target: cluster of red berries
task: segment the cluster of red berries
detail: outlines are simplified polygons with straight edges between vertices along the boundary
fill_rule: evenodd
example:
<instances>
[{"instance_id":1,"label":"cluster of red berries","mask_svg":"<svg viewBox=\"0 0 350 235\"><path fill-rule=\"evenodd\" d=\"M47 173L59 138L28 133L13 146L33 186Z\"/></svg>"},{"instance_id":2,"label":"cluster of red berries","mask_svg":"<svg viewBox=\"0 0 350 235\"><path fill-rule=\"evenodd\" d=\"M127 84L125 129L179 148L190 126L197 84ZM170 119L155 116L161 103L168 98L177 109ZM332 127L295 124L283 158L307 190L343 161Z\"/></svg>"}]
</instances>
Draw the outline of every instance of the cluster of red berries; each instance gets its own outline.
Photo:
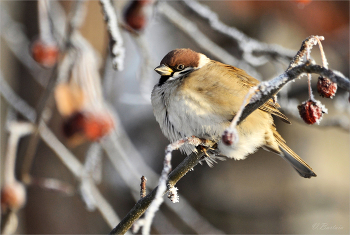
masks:
<instances>
[{"instance_id":1,"label":"cluster of red berries","mask_svg":"<svg viewBox=\"0 0 350 235\"><path fill-rule=\"evenodd\" d=\"M311 99L304 102L300 105L298 107L301 118L303 119L305 123L310 124L318 123L321 120L323 113L326 113L326 111L322 104L319 102ZM317 90L320 96L326 98L333 98L337 90L337 84L333 82L328 78L326 78L321 76L318 78L317 89Z\"/></svg>"}]
</instances>

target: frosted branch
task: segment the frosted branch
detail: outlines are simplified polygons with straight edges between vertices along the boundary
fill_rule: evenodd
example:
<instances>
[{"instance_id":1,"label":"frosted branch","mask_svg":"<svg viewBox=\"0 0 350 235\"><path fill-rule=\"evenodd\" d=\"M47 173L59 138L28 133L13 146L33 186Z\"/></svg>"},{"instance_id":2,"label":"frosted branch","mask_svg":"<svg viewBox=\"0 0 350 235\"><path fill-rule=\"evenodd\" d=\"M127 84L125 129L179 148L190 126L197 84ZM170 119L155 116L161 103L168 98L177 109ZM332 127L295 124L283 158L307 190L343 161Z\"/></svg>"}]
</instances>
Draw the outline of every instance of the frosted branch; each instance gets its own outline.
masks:
<instances>
[{"instance_id":1,"label":"frosted branch","mask_svg":"<svg viewBox=\"0 0 350 235\"><path fill-rule=\"evenodd\" d=\"M121 71L124 69L124 65L125 49L123 45L123 40L118 27L117 17L115 11L115 10L110 0L100 0L103 10L105 21L106 21L108 30L110 37L111 52L113 60L112 61L114 70L115 69Z\"/></svg>"},{"instance_id":2,"label":"frosted branch","mask_svg":"<svg viewBox=\"0 0 350 235\"><path fill-rule=\"evenodd\" d=\"M276 45L263 43L249 37L237 29L233 27L227 25L220 21L216 13L214 12L208 7L194 0L183 0L184 5L190 9L195 13L208 21L210 26L215 30L231 38L237 42L239 47L243 53L245 60L252 65L259 66L264 64L269 61L266 55L272 58L282 58L289 61L295 55L295 51L281 47L282 46ZM262 55L259 58L258 55Z\"/></svg>"},{"instance_id":3,"label":"frosted branch","mask_svg":"<svg viewBox=\"0 0 350 235\"><path fill-rule=\"evenodd\" d=\"M5 99L15 110L23 115L27 119L32 122L35 122L36 118L36 113L35 109L31 107L22 99L18 96L8 84L5 80L2 75L2 73L0 70L0 84L1 84L0 88L0 92L1 94Z\"/></svg>"},{"instance_id":4,"label":"frosted branch","mask_svg":"<svg viewBox=\"0 0 350 235\"><path fill-rule=\"evenodd\" d=\"M163 184L162 185L160 190L159 187L157 187L150 193L145 197L139 200L133 208L129 212L119 224L109 233L112 234L123 234L127 232L135 221L144 213L156 197L161 198L160 200L155 203L152 209L151 213L144 223L150 223L151 221L148 222L147 219L153 219L154 213L159 207L162 200L162 196L165 192L167 188L171 188L189 171L198 164L204 153L193 154L189 156L183 161L169 174L168 178L164 180L164 175L170 170L169 166L171 158L171 152L176 149L180 148L184 144L191 144L195 146L201 145L206 146L207 144L206 140L202 140L195 137L190 137L175 142L166 148L166 153L162 175L159 180L159 185ZM148 230L143 230L146 232Z\"/></svg>"},{"instance_id":5,"label":"frosted branch","mask_svg":"<svg viewBox=\"0 0 350 235\"><path fill-rule=\"evenodd\" d=\"M90 146L87 152L85 161L84 166L86 172L93 178L96 183L100 183L102 179L102 148L100 144L95 142L90 145Z\"/></svg>"},{"instance_id":6,"label":"frosted branch","mask_svg":"<svg viewBox=\"0 0 350 235\"><path fill-rule=\"evenodd\" d=\"M4 171L5 169L4 176L4 184L10 184L16 181L15 176L15 165L18 145L20 138L33 132L34 128L33 124L21 122L11 122L8 127L10 134L7 145L7 148L5 164Z\"/></svg>"},{"instance_id":7,"label":"frosted branch","mask_svg":"<svg viewBox=\"0 0 350 235\"><path fill-rule=\"evenodd\" d=\"M46 43L52 43L53 39L53 35L52 34L53 30L51 28L51 20L49 16L49 13L50 1L44 0L39 0L38 3L38 10L39 30L39 34L40 40L41 40Z\"/></svg>"},{"instance_id":8,"label":"frosted branch","mask_svg":"<svg viewBox=\"0 0 350 235\"><path fill-rule=\"evenodd\" d=\"M4 4L1 4L0 11L0 18L1 16L0 25L0 29L1 27L0 33L2 37L6 43L8 47L18 60L28 69L32 76L34 78L43 86L45 86L47 82L46 81L46 76L43 76L45 72L33 59L29 53L28 49L30 45L30 42L26 35L23 32L23 27L25 26L13 20L9 14Z\"/></svg>"},{"instance_id":9,"label":"frosted branch","mask_svg":"<svg viewBox=\"0 0 350 235\"><path fill-rule=\"evenodd\" d=\"M196 24L186 18L177 11L175 9L165 2L158 3L158 9L163 15L165 17L173 24L185 33L196 43L200 46L202 50L207 52L222 62L228 64L238 67L244 70L249 74L259 79L261 77L256 71L253 67L243 61L237 59L222 48L220 47L212 41L204 34L199 30Z\"/></svg>"},{"instance_id":10,"label":"frosted branch","mask_svg":"<svg viewBox=\"0 0 350 235\"><path fill-rule=\"evenodd\" d=\"M86 175L84 167L76 158L57 138L46 125L42 120L39 125L39 134L44 142L55 152L62 162L73 174L77 179L83 180L83 177ZM87 182L89 187L90 193L94 198L96 202L96 207L101 213L103 217L111 228L115 226L120 220L117 215L114 211L112 207L101 194L95 184L94 184L90 178ZM8 88L7 91L15 97L4 95L3 91L4 90L0 89L2 95L11 106L14 102L11 99L16 100L24 106L17 111L33 123L35 121L28 112L24 112L23 110L31 110L35 113L34 109L31 107L13 92L13 91L7 84ZM0 88L3 88L6 81L0 75L1 80L1 84Z\"/></svg>"},{"instance_id":11,"label":"frosted branch","mask_svg":"<svg viewBox=\"0 0 350 235\"><path fill-rule=\"evenodd\" d=\"M145 175L147 175L147 186L154 188L159 177L147 164L129 138L126 133L122 125L118 125L117 132L113 131L110 135L103 139L101 143L107 154L107 155L113 166L131 190L130 191L139 192L139 188L134 182L139 180L140 172ZM182 221L199 234L207 232L215 234L222 234L222 232L214 227L199 214L183 196L180 202L185 206L181 207L177 207L169 206L169 209L178 214ZM142 207L140 209L132 212L142 215L146 209L143 203L147 203L147 199L141 202ZM172 172L181 172L178 174L174 174L174 179L181 178L181 174L183 170L175 171ZM135 200L139 200L139 197L135 192L134 196ZM166 205L170 205L173 203L166 199ZM190 163L182 165L182 169L186 168ZM121 225L122 229L129 225L127 221L127 224ZM117 113L113 113L117 120L118 118ZM188 171L192 168L184 170ZM128 219L132 219L129 216ZM133 220L136 217L132 217ZM199 223L202 226L198 226Z\"/></svg>"},{"instance_id":12,"label":"frosted branch","mask_svg":"<svg viewBox=\"0 0 350 235\"><path fill-rule=\"evenodd\" d=\"M246 105L238 122L237 121L237 125L250 114L270 99L285 85L289 82L297 78L304 73L313 73L318 74L322 76L327 77L338 84L338 86L350 92L350 80L342 74L340 72L331 70L318 65L311 64L308 60L306 63L297 66L293 68L289 69L285 72L277 77L268 81L262 82L255 87L251 88L253 90L257 90L257 92L252 96L248 105Z\"/></svg>"}]
</instances>

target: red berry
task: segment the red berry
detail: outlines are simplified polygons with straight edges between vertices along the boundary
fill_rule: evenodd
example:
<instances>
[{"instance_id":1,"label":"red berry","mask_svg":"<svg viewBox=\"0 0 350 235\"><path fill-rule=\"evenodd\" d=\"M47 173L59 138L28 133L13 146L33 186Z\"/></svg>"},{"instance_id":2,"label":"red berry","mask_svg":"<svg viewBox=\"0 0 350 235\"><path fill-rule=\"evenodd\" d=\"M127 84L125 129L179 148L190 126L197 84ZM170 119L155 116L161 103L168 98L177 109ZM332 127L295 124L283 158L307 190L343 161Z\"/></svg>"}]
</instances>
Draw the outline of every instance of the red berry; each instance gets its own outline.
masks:
<instances>
[{"instance_id":1,"label":"red berry","mask_svg":"<svg viewBox=\"0 0 350 235\"><path fill-rule=\"evenodd\" d=\"M315 124L313 123L318 122L321 120L323 113L326 113L327 111L323 105L318 101L316 101L308 100L298 106L300 117L308 124Z\"/></svg>"},{"instance_id":2,"label":"red berry","mask_svg":"<svg viewBox=\"0 0 350 235\"><path fill-rule=\"evenodd\" d=\"M98 140L110 132L114 126L113 120L109 113L98 114L83 112L77 112L69 117L63 124L63 129L64 135L68 138L72 137L76 134L81 134L85 136L89 140L94 141Z\"/></svg>"},{"instance_id":3,"label":"red berry","mask_svg":"<svg viewBox=\"0 0 350 235\"><path fill-rule=\"evenodd\" d=\"M22 208L26 201L26 193L25 188L22 183L15 181L15 182L7 184L5 184L1 190L1 206L6 209L7 208L16 210Z\"/></svg>"},{"instance_id":4,"label":"red berry","mask_svg":"<svg viewBox=\"0 0 350 235\"><path fill-rule=\"evenodd\" d=\"M84 133L87 138L92 141L96 141L98 140L110 132L114 126L113 120L110 115L106 113L107 114L91 115L87 115L85 119L84 126Z\"/></svg>"},{"instance_id":5,"label":"red berry","mask_svg":"<svg viewBox=\"0 0 350 235\"><path fill-rule=\"evenodd\" d=\"M33 59L40 64L45 67L49 68L54 66L57 62L59 53L59 49L57 44L55 43L46 43L40 40L36 40L33 44L31 48Z\"/></svg>"},{"instance_id":6,"label":"red berry","mask_svg":"<svg viewBox=\"0 0 350 235\"><path fill-rule=\"evenodd\" d=\"M327 98L333 98L337 90L337 83L332 82L329 78L326 78L321 76L318 78L317 89L317 90L320 95L321 96Z\"/></svg>"},{"instance_id":7,"label":"red berry","mask_svg":"<svg viewBox=\"0 0 350 235\"><path fill-rule=\"evenodd\" d=\"M236 131L234 131L230 129L226 129L223 134L222 137L222 141L225 145L229 146L233 145L237 138L237 136L235 132Z\"/></svg>"},{"instance_id":8,"label":"red berry","mask_svg":"<svg viewBox=\"0 0 350 235\"><path fill-rule=\"evenodd\" d=\"M81 112L76 112L63 122L63 134L68 138L72 137L74 135L83 131L84 129L85 117L83 113Z\"/></svg>"},{"instance_id":9,"label":"red berry","mask_svg":"<svg viewBox=\"0 0 350 235\"><path fill-rule=\"evenodd\" d=\"M147 14L151 11L150 7L152 7L153 0L135 0L130 3L130 4L126 9L124 15L125 22L132 28L135 30L143 30L146 25L149 16L151 15Z\"/></svg>"}]
</instances>

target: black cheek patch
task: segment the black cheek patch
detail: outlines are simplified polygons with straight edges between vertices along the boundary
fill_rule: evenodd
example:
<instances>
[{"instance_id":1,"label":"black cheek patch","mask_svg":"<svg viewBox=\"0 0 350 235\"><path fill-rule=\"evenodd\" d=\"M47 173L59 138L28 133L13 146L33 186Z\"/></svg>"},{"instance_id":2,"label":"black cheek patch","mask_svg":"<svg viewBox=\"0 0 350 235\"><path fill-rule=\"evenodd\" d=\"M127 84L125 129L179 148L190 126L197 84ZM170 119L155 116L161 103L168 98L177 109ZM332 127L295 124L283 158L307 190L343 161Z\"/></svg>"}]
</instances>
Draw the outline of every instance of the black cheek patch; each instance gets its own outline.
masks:
<instances>
[{"instance_id":1,"label":"black cheek patch","mask_svg":"<svg viewBox=\"0 0 350 235\"><path fill-rule=\"evenodd\" d=\"M160 87L161 86L172 76L161 76L161 78L159 80L158 86Z\"/></svg>"}]
</instances>

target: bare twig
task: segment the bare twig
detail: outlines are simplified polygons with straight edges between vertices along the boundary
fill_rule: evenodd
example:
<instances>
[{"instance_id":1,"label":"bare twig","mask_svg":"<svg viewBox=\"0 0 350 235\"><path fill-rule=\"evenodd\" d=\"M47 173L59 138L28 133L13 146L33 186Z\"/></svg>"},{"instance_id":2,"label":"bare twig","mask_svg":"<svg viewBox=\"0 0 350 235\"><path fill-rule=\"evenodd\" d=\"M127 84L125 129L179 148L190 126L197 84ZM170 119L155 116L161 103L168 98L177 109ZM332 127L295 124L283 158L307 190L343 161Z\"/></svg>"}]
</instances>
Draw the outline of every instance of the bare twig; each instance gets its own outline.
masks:
<instances>
[{"instance_id":1,"label":"bare twig","mask_svg":"<svg viewBox=\"0 0 350 235\"><path fill-rule=\"evenodd\" d=\"M155 197L158 188L157 186L154 190L145 197L139 200L135 205L124 218L109 234L123 234L127 232L135 221L145 212ZM193 154L187 157L169 174L168 179L168 184L173 187L185 174L198 164L204 153L200 153L198 154Z\"/></svg>"},{"instance_id":2,"label":"bare twig","mask_svg":"<svg viewBox=\"0 0 350 235\"><path fill-rule=\"evenodd\" d=\"M95 142L91 144L87 152L84 166L85 170L94 180L97 184L101 182L102 178L102 148L100 144Z\"/></svg>"},{"instance_id":3,"label":"bare twig","mask_svg":"<svg viewBox=\"0 0 350 235\"><path fill-rule=\"evenodd\" d=\"M17 153L18 145L20 138L33 132L34 128L33 124L21 122L12 122L8 124L8 129L10 133L7 145L7 148L4 165L4 181L1 190L1 205L4 206L3 210L7 215L2 222L1 232L5 234L12 234L16 230L18 225L16 212L25 205L26 197L26 193L24 185L20 182L16 180L15 173L15 168Z\"/></svg>"},{"instance_id":4,"label":"bare twig","mask_svg":"<svg viewBox=\"0 0 350 235\"><path fill-rule=\"evenodd\" d=\"M0 90L1 94L17 112L21 113L24 116L31 122L35 122L36 118L36 110L31 107L22 99L16 94L4 79L1 70L0 73L0 85L1 83Z\"/></svg>"},{"instance_id":5,"label":"bare twig","mask_svg":"<svg viewBox=\"0 0 350 235\"><path fill-rule=\"evenodd\" d=\"M6 157L5 165L4 170L5 170L4 175L4 180L5 184L9 184L15 181L15 165L17 152L18 144L20 138L33 132L34 128L32 124L29 123L11 122L8 128L10 132L10 136L8 142Z\"/></svg>"},{"instance_id":6,"label":"bare twig","mask_svg":"<svg viewBox=\"0 0 350 235\"><path fill-rule=\"evenodd\" d=\"M41 40L46 43L52 43L54 40L52 33L53 31L51 28L51 20L49 16L50 6L50 1L44 0L39 0L38 3L38 12L39 18L38 16L39 24L39 34L40 40Z\"/></svg>"},{"instance_id":7,"label":"bare twig","mask_svg":"<svg viewBox=\"0 0 350 235\"><path fill-rule=\"evenodd\" d=\"M46 125L46 124L42 122L39 127L39 132L42 139L57 155L65 166L74 174L74 176L81 180L85 174L84 167L75 157L57 138L50 130ZM113 227L119 221L120 221L117 215L114 211L112 207L101 194L97 187L90 178L86 182L91 194L96 202L95 206L99 210L109 226Z\"/></svg>"},{"instance_id":8,"label":"bare twig","mask_svg":"<svg viewBox=\"0 0 350 235\"><path fill-rule=\"evenodd\" d=\"M198 15L208 21L210 26L215 30L233 39L237 42L239 47L243 51L243 56L247 62L254 66L259 66L264 64L269 61L266 55L272 58L282 58L288 61L295 55L295 51L281 47L282 46L263 43L249 37L242 32L235 28L227 25L220 21L216 13L214 12L208 7L195 0L183 0L182 3Z\"/></svg>"},{"instance_id":9,"label":"bare twig","mask_svg":"<svg viewBox=\"0 0 350 235\"><path fill-rule=\"evenodd\" d=\"M172 171L169 175L167 181L166 178L167 173L170 169L171 152L176 149L187 143L197 146L198 144L206 145L205 140L201 140L197 138L193 137L189 137L178 141L168 146L166 150L166 156L164 162L165 169L163 169L161 177L159 181L162 188L157 187L149 194L145 197L139 200L134 207L121 222L121 223L110 232L110 234L124 234L139 217L144 213L151 203L156 197L160 198L165 192L167 187L171 188L190 170L196 165L198 164L200 159L203 155L203 153L193 154L189 156ZM152 219L161 202L161 199L155 202L151 212L150 213L149 218L145 217L145 224L143 228L144 229L143 233L147 233L147 229L149 232L149 227L147 228L147 221Z\"/></svg>"},{"instance_id":10,"label":"bare twig","mask_svg":"<svg viewBox=\"0 0 350 235\"><path fill-rule=\"evenodd\" d=\"M67 196L71 196L74 194L75 190L73 186L69 184L53 178L47 178L35 177L31 177L31 181L29 186L34 186L42 188L48 190L58 192L62 194Z\"/></svg>"},{"instance_id":11,"label":"bare twig","mask_svg":"<svg viewBox=\"0 0 350 235\"><path fill-rule=\"evenodd\" d=\"M74 1L69 14L69 21L67 31L66 33L65 46L70 46L71 39L81 26L84 21L86 12L85 2L82 0L76 0L78 1Z\"/></svg>"},{"instance_id":12,"label":"bare twig","mask_svg":"<svg viewBox=\"0 0 350 235\"><path fill-rule=\"evenodd\" d=\"M30 45L30 42L26 35L23 32L24 25L21 24L13 20L6 9L5 5L2 1L0 9L0 18L1 16L0 24L0 28L1 28L0 32L1 36L4 40L11 51L15 56L29 71L32 76L40 85L45 86L47 85L47 73L50 72L41 68L33 59L30 54L28 49Z\"/></svg>"},{"instance_id":13,"label":"bare twig","mask_svg":"<svg viewBox=\"0 0 350 235\"><path fill-rule=\"evenodd\" d=\"M46 125L42 120L39 126L39 134L44 142L55 152L62 162L73 174L78 179L82 180L86 175L84 167L76 158L57 138ZM115 226L120 221L117 215L114 211L112 207L101 194L96 186L90 178L88 180L88 184L90 192L93 196L96 203L96 207L100 212L111 228ZM24 109L19 109L18 112L22 114L25 118L29 119L30 115L22 110ZM23 100L21 103L25 105L25 111L26 110L35 110L27 104ZM21 100L8 86L10 93L13 93L15 100ZM2 93L3 97L9 102L12 102L6 98L12 98L6 96ZM2 87L7 81L1 81ZM34 123L34 120L30 121Z\"/></svg>"},{"instance_id":14,"label":"bare twig","mask_svg":"<svg viewBox=\"0 0 350 235\"><path fill-rule=\"evenodd\" d=\"M110 42L111 52L113 60L113 68L117 70L121 71L124 69L124 65L125 49L123 45L123 40L120 33L118 26L117 18L114 7L113 6L110 0L100 0L103 9L104 17L108 27L107 26L110 37Z\"/></svg>"},{"instance_id":15,"label":"bare twig","mask_svg":"<svg viewBox=\"0 0 350 235\"><path fill-rule=\"evenodd\" d=\"M5 214L3 220L1 224L1 234L7 235L12 234L13 234L16 232L18 225L18 219L17 214L13 211L8 212L10 213Z\"/></svg>"},{"instance_id":16,"label":"bare twig","mask_svg":"<svg viewBox=\"0 0 350 235\"><path fill-rule=\"evenodd\" d=\"M227 64L233 65L243 69L249 74L253 76L258 79L262 78L256 71L253 67L243 61L237 59L231 55L212 41L204 34L199 30L196 24L186 18L177 11L175 9L165 2L162 2L158 4L159 11L163 14L164 18L165 17L173 24L185 33L205 51L209 53L221 61Z\"/></svg>"},{"instance_id":17,"label":"bare twig","mask_svg":"<svg viewBox=\"0 0 350 235\"><path fill-rule=\"evenodd\" d=\"M146 186L147 178L143 176L141 177L141 181L140 188L141 186L140 191L140 198L141 198L145 197L147 192L145 191L147 190Z\"/></svg>"}]
</instances>

